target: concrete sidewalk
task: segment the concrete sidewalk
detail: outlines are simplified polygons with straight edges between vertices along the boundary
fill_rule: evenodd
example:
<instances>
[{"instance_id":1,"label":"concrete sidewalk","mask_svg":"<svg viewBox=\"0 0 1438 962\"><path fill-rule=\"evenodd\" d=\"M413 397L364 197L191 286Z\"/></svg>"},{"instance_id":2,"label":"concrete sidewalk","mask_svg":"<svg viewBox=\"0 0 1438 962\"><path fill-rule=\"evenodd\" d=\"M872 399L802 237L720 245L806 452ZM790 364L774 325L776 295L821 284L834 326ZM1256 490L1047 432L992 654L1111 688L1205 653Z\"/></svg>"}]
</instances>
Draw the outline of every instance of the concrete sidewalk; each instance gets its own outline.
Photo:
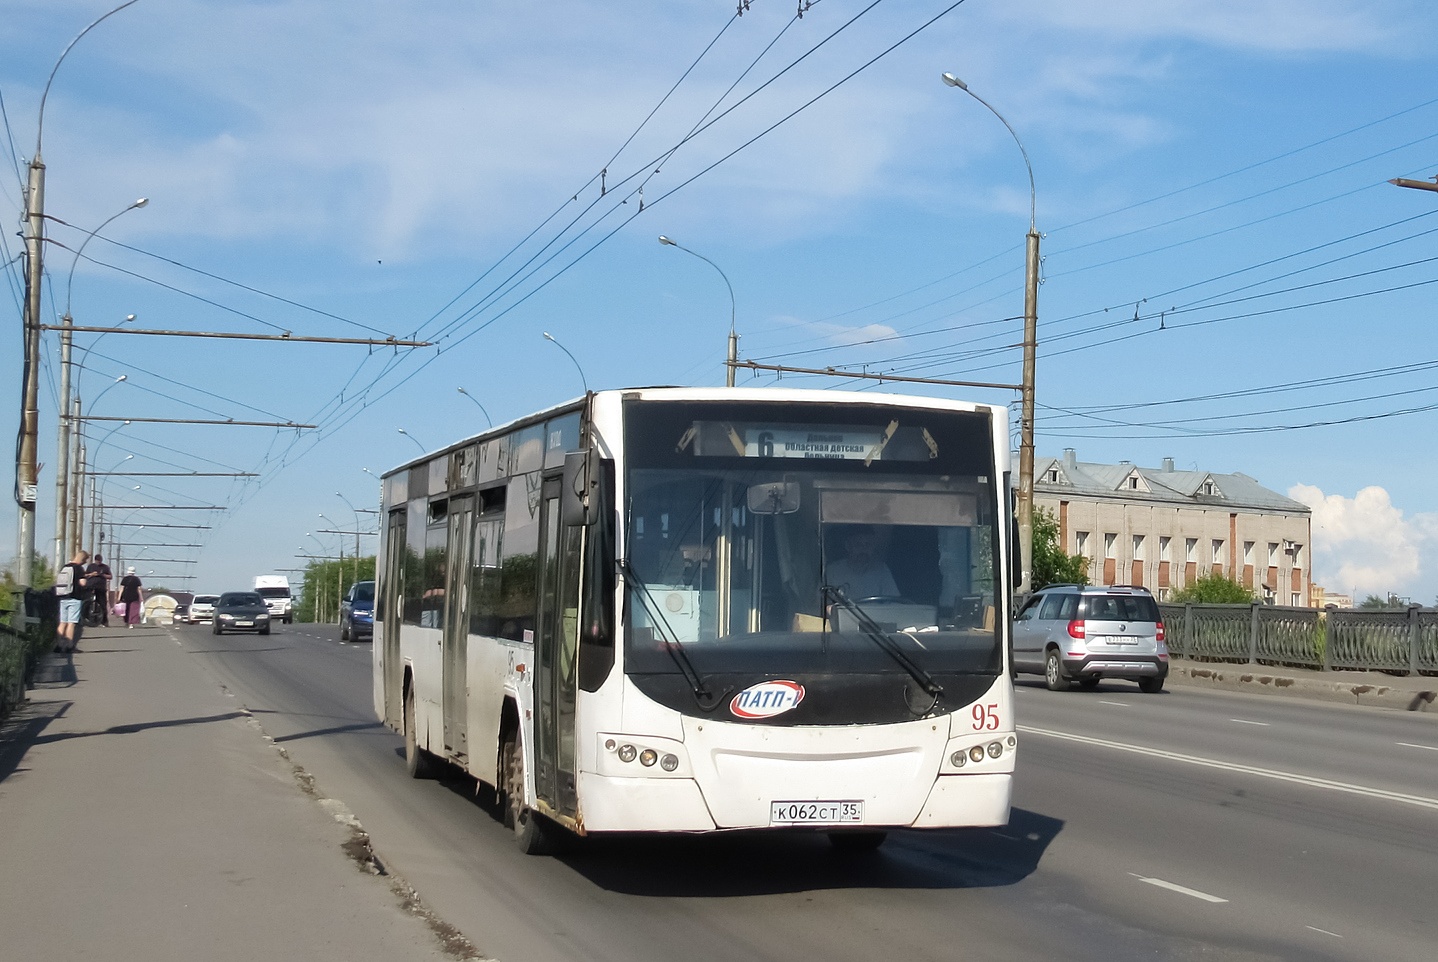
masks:
<instances>
[{"instance_id":1,"label":"concrete sidewalk","mask_svg":"<svg viewBox=\"0 0 1438 962\"><path fill-rule=\"evenodd\" d=\"M473 957L464 939L427 916L399 881L374 874L366 839L339 804L324 798L267 739L234 699L219 689L165 627L89 629L73 657L50 655L28 703L0 725L0 959L220 962L269 959L344 960L437 960Z\"/></svg>"},{"instance_id":2,"label":"concrete sidewalk","mask_svg":"<svg viewBox=\"0 0 1438 962\"><path fill-rule=\"evenodd\" d=\"M1170 664L1168 684L1293 697L1396 710L1427 713L1438 721L1438 677L1419 675L1401 676L1369 671L1323 671L1255 664L1204 662L1174 658Z\"/></svg>"}]
</instances>

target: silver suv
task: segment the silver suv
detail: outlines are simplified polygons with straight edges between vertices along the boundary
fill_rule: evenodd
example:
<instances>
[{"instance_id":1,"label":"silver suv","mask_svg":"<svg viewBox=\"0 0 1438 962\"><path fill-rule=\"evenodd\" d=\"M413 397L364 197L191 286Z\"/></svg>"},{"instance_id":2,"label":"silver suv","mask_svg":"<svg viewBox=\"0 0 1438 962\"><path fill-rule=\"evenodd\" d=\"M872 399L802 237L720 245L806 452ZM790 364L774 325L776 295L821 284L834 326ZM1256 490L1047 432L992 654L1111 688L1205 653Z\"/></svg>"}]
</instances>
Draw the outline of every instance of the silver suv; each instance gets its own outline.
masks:
<instances>
[{"instance_id":1,"label":"silver suv","mask_svg":"<svg viewBox=\"0 0 1438 962\"><path fill-rule=\"evenodd\" d=\"M1013 629L1013 664L1016 671L1044 675L1049 690L1064 691L1075 681L1086 690L1096 687L1102 678L1134 679L1145 694L1161 692L1168 672L1169 659L1160 612L1150 592L1143 587L1109 586L1048 585L1030 597L1017 614Z\"/></svg>"}]
</instances>

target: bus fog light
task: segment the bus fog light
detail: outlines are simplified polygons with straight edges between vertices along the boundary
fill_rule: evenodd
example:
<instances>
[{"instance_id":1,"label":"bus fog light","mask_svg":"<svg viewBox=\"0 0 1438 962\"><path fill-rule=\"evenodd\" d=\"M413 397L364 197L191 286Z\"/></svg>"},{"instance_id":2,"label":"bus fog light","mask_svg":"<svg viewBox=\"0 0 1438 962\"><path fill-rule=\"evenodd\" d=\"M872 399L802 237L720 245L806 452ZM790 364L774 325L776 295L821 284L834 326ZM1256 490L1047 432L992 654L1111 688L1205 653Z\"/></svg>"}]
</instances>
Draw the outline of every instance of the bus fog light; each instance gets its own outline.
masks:
<instances>
[{"instance_id":1,"label":"bus fog light","mask_svg":"<svg viewBox=\"0 0 1438 962\"><path fill-rule=\"evenodd\" d=\"M951 763L956 767L963 767L967 761L967 757L964 751L960 750L952 753L951 758Z\"/></svg>"},{"instance_id":2,"label":"bus fog light","mask_svg":"<svg viewBox=\"0 0 1438 962\"><path fill-rule=\"evenodd\" d=\"M1015 736L1010 735L1006 740L1008 747L1013 748L1016 746L1016 740Z\"/></svg>"},{"instance_id":3,"label":"bus fog light","mask_svg":"<svg viewBox=\"0 0 1438 962\"><path fill-rule=\"evenodd\" d=\"M658 753L651 749L645 749L640 753L639 758L641 765L648 767L652 767L658 759Z\"/></svg>"},{"instance_id":4,"label":"bus fog light","mask_svg":"<svg viewBox=\"0 0 1438 962\"><path fill-rule=\"evenodd\" d=\"M606 740L604 744L605 749L612 751L616 748L616 741L612 738Z\"/></svg>"},{"instance_id":5,"label":"bus fog light","mask_svg":"<svg viewBox=\"0 0 1438 962\"><path fill-rule=\"evenodd\" d=\"M673 754L664 754L660 760L660 765L663 770L667 772L674 772L677 768L679 764L678 758Z\"/></svg>"},{"instance_id":6,"label":"bus fog light","mask_svg":"<svg viewBox=\"0 0 1438 962\"><path fill-rule=\"evenodd\" d=\"M969 756L972 761L979 762L984 759L984 747L976 745L969 750Z\"/></svg>"},{"instance_id":7,"label":"bus fog light","mask_svg":"<svg viewBox=\"0 0 1438 962\"><path fill-rule=\"evenodd\" d=\"M631 744L625 744L618 747L617 754L621 761L626 763L634 761L638 753L636 748Z\"/></svg>"},{"instance_id":8,"label":"bus fog light","mask_svg":"<svg viewBox=\"0 0 1438 962\"><path fill-rule=\"evenodd\" d=\"M996 759L1000 757L1003 751L1003 746L1001 742L996 741L988 744L987 751L989 756Z\"/></svg>"}]
</instances>

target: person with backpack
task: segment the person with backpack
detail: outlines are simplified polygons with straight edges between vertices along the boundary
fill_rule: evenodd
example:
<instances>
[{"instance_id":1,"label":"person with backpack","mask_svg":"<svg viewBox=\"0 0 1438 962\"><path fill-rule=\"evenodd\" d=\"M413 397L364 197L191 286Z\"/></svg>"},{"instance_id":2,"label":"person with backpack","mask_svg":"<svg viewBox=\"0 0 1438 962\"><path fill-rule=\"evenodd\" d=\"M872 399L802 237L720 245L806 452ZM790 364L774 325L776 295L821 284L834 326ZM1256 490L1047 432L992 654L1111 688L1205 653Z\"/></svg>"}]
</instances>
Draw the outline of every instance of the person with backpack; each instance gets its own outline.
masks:
<instances>
[{"instance_id":1,"label":"person with backpack","mask_svg":"<svg viewBox=\"0 0 1438 962\"><path fill-rule=\"evenodd\" d=\"M89 558L89 553L82 550L76 553L70 562L62 566L57 574L54 592L59 601L60 614L56 652L66 653L75 651L80 631L79 624L86 591L85 582L86 578L85 563Z\"/></svg>"}]
</instances>

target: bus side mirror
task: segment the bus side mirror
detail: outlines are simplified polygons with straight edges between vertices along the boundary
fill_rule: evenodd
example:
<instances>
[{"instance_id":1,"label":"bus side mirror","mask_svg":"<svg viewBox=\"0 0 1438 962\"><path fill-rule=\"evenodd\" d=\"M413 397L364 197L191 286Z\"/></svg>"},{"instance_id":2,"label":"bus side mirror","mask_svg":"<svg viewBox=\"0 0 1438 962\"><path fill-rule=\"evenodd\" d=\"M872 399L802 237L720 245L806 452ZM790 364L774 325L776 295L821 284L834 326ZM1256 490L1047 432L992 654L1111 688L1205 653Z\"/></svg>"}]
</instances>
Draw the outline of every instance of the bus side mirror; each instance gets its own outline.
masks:
<instances>
[{"instance_id":1,"label":"bus side mirror","mask_svg":"<svg viewBox=\"0 0 1438 962\"><path fill-rule=\"evenodd\" d=\"M561 490L561 522L567 526L590 526L597 518L597 507L598 471L589 451L566 453L564 463Z\"/></svg>"}]
</instances>

